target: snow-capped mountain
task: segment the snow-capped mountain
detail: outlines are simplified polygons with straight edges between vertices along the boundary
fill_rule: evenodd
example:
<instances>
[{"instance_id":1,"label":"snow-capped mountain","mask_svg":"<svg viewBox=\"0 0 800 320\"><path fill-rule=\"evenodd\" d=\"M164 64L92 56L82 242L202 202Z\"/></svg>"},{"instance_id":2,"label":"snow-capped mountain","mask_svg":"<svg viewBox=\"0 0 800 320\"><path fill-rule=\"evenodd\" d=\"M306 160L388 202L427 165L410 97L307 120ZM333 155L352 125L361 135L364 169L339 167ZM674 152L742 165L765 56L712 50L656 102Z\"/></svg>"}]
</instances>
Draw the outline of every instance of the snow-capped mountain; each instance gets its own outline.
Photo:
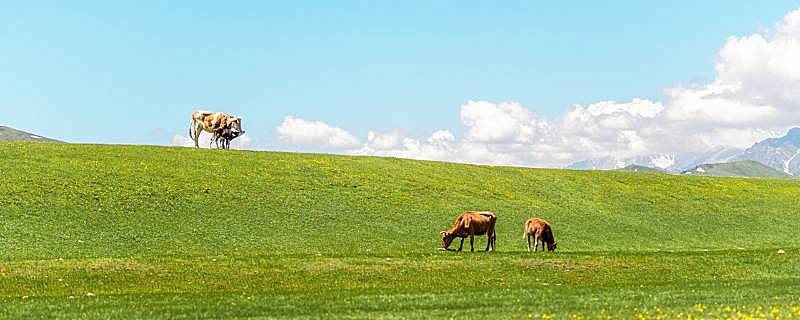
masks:
<instances>
[{"instance_id":1,"label":"snow-capped mountain","mask_svg":"<svg viewBox=\"0 0 800 320\"><path fill-rule=\"evenodd\" d=\"M783 137L767 139L755 144L733 159L733 161L744 160L754 160L780 171L793 175L800 173L800 128L792 128Z\"/></svg>"},{"instance_id":2,"label":"snow-capped mountain","mask_svg":"<svg viewBox=\"0 0 800 320\"><path fill-rule=\"evenodd\" d=\"M681 172L698 166L703 164L720 163L726 163L732 161L744 151L741 149L731 147L717 146L703 153L689 154L682 156L680 160L672 167L668 170L674 172Z\"/></svg>"},{"instance_id":3,"label":"snow-capped mountain","mask_svg":"<svg viewBox=\"0 0 800 320\"><path fill-rule=\"evenodd\" d=\"M585 160L573 163L566 167L570 169L587 170L607 170L620 169L632 165L636 165L664 169L668 168L674 165L676 158L674 154L655 154L657 155L652 155L624 158L618 158L610 156Z\"/></svg>"},{"instance_id":4,"label":"snow-capped mountain","mask_svg":"<svg viewBox=\"0 0 800 320\"><path fill-rule=\"evenodd\" d=\"M606 170L619 169L631 165L636 165L662 169L674 173L680 173L697 167L704 164L732 163L747 160L751 160L759 162L781 172L796 176L800 175L800 127L790 129L783 137L766 139L745 150L735 148L718 146L701 153L684 153L658 154L626 158L618 158L611 156L586 160L573 163L566 167L572 169Z\"/></svg>"},{"instance_id":5,"label":"snow-capped mountain","mask_svg":"<svg viewBox=\"0 0 800 320\"><path fill-rule=\"evenodd\" d=\"M567 168L573 169L596 170L606 170L619 169L631 165L635 165L661 169L670 172L679 173L687 169L695 167L700 164L726 162L730 160L741 153L741 149L725 147L716 147L706 152L680 155L673 153L656 154L643 156L625 158L605 157L585 160L570 164Z\"/></svg>"}]
</instances>

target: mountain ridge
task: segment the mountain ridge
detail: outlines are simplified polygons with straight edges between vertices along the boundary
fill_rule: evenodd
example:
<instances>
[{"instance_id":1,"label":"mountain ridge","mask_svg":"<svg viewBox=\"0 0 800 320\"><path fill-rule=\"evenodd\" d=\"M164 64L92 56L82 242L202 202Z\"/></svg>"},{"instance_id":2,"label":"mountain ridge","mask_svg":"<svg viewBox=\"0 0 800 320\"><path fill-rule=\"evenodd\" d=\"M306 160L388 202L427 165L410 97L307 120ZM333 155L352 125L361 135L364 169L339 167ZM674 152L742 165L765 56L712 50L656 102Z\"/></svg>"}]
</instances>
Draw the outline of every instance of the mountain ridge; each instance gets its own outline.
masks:
<instances>
[{"instance_id":1,"label":"mountain ridge","mask_svg":"<svg viewBox=\"0 0 800 320\"><path fill-rule=\"evenodd\" d=\"M794 177L784 172L779 171L762 163L752 160L744 160L725 163L721 163L703 164L681 173L685 174L707 176L732 177L761 178L778 178L789 179Z\"/></svg>"},{"instance_id":2,"label":"mountain ridge","mask_svg":"<svg viewBox=\"0 0 800 320\"><path fill-rule=\"evenodd\" d=\"M733 159L734 161L747 160L753 160L764 164L776 170L792 175L798 175L800 172L800 128L794 127L787 132L784 136L776 138L770 138L760 141L749 148Z\"/></svg>"},{"instance_id":3,"label":"mountain ridge","mask_svg":"<svg viewBox=\"0 0 800 320\"><path fill-rule=\"evenodd\" d=\"M0 125L0 141L30 141L53 142L64 142L58 140L46 137L21 130L5 126Z\"/></svg>"}]
</instances>

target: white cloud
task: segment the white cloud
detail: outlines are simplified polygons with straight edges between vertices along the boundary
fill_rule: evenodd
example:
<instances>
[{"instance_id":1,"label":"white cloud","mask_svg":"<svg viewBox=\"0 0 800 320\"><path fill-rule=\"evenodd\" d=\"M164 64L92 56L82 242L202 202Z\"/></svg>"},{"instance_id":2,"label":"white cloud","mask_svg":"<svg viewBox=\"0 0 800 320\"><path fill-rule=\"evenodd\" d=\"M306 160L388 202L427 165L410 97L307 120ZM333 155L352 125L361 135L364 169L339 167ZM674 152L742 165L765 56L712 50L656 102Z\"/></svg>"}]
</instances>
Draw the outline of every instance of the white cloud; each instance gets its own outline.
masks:
<instances>
[{"instance_id":1,"label":"white cloud","mask_svg":"<svg viewBox=\"0 0 800 320\"><path fill-rule=\"evenodd\" d=\"M372 149L379 150L389 150L395 148L401 144L402 140L402 136L397 132L386 134L382 134L370 131L367 138L367 146Z\"/></svg>"},{"instance_id":2,"label":"white cloud","mask_svg":"<svg viewBox=\"0 0 800 320\"><path fill-rule=\"evenodd\" d=\"M348 149L357 148L362 144L354 136L342 129L319 121L309 121L291 116L286 116L284 120L276 129L279 142L283 145L337 150L338 149Z\"/></svg>"},{"instance_id":3,"label":"white cloud","mask_svg":"<svg viewBox=\"0 0 800 320\"><path fill-rule=\"evenodd\" d=\"M719 125L744 125L761 122L776 114L775 108L769 105L756 105L744 100L732 98L742 89L739 85L726 85L718 83L713 83L702 87L688 88L679 87L671 89L667 93L673 104L667 114L668 120L677 121L696 121Z\"/></svg>"},{"instance_id":4,"label":"white cloud","mask_svg":"<svg viewBox=\"0 0 800 320\"><path fill-rule=\"evenodd\" d=\"M485 101L470 101L461 107L460 116L461 122L467 129L465 139L474 142L499 143L523 143L532 141L535 135L536 121L528 109L522 107L519 103L513 102L496 104Z\"/></svg>"},{"instance_id":5,"label":"white cloud","mask_svg":"<svg viewBox=\"0 0 800 320\"><path fill-rule=\"evenodd\" d=\"M250 136L245 133L246 134L243 134L231 141L230 146L231 149L244 150L249 149L252 143L252 140Z\"/></svg>"},{"instance_id":6,"label":"white cloud","mask_svg":"<svg viewBox=\"0 0 800 320\"><path fill-rule=\"evenodd\" d=\"M449 131L447 130L440 130L435 132L426 140L430 143L435 143L444 144L452 142L456 140L455 136Z\"/></svg>"},{"instance_id":7,"label":"white cloud","mask_svg":"<svg viewBox=\"0 0 800 320\"><path fill-rule=\"evenodd\" d=\"M666 93L674 103L674 107L670 110L670 118L676 120L697 120L725 126L760 128L769 127L773 129L787 126L796 123L800 114L800 49L800 9L789 13L777 24L772 34L755 34L739 37L729 37L720 50L715 68L717 74L715 80L706 85L696 85L689 88L676 87Z\"/></svg>"},{"instance_id":8,"label":"white cloud","mask_svg":"<svg viewBox=\"0 0 800 320\"><path fill-rule=\"evenodd\" d=\"M188 137L178 134L177 134L173 137L171 145L174 146L192 147L194 146L194 142Z\"/></svg>"},{"instance_id":9,"label":"white cloud","mask_svg":"<svg viewBox=\"0 0 800 320\"><path fill-rule=\"evenodd\" d=\"M554 120L543 119L516 102L467 101L460 109L460 119L464 134L460 139L448 130L440 130L424 138L406 137L396 132L388 133L369 132L366 143L361 143L352 135L341 129L321 122L311 122L288 116L278 128L279 138L285 144L333 149L353 154L376 155L473 163L560 167L579 160L609 156L628 157L659 153L699 152L718 146L747 147L760 140L784 132L788 127L800 125L800 9L789 13L776 25L772 33L728 38L719 52L714 80L706 84L679 85L665 90L666 102L636 99L626 102L603 101L584 106L577 105ZM665 159L664 164L675 160Z\"/></svg>"}]
</instances>

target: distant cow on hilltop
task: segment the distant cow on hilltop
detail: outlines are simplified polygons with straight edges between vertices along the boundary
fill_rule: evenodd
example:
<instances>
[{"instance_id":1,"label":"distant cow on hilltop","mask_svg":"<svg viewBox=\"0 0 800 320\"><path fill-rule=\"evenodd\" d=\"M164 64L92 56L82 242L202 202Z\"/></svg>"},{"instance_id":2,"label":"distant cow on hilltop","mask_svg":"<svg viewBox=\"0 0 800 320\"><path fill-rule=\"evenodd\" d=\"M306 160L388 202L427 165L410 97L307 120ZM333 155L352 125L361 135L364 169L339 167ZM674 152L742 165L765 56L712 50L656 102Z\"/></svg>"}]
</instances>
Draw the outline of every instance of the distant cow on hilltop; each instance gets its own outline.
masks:
<instances>
[{"instance_id":1,"label":"distant cow on hilltop","mask_svg":"<svg viewBox=\"0 0 800 320\"><path fill-rule=\"evenodd\" d=\"M218 141L222 139L230 140L244 133L241 127L241 118L232 116L224 112L215 112L200 110L195 110L191 116L191 124L189 130L189 134L194 142L196 147L200 147L198 141L201 132L204 131L214 134L210 142ZM223 140L223 147L226 141Z\"/></svg>"},{"instance_id":2,"label":"distant cow on hilltop","mask_svg":"<svg viewBox=\"0 0 800 320\"><path fill-rule=\"evenodd\" d=\"M496 217L494 213L486 211L481 212L473 211L468 211L459 215L454 223L449 230L440 232L442 239L440 245L440 250L448 250L454 238L459 237L461 240L458 251L462 251L464 239L468 236L470 237L470 245L471 251L474 251L474 235L487 235L487 244L486 251L494 251L496 238L495 229Z\"/></svg>"},{"instance_id":3,"label":"distant cow on hilltop","mask_svg":"<svg viewBox=\"0 0 800 320\"><path fill-rule=\"evenodd\" d=\"M537 250L540 241L542 244L543 252L545 243L547 244L547 250L550 251L556 250L556 242L554 238L550 224L545 220L537 218L531 218L524 224L524 236L527 240L529 253L531 250L531 239L533 236L534 244L534 252Z\"/></svg>"}]
</instances>

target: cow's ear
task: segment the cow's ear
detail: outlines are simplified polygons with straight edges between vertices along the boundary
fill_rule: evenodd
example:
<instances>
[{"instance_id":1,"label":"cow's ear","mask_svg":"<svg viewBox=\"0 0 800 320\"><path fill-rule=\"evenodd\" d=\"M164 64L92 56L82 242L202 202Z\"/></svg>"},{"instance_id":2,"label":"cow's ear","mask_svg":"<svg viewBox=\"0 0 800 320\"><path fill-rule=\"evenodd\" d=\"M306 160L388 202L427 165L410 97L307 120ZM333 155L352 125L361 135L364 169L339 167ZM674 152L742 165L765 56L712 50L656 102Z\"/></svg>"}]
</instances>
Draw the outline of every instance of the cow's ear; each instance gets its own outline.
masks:
<instances>
[{"instance_id":1,"label":"cow's ear","mask_svg":"<svg viewBox=\"0 0 800 320\"><path fill-rule=\"evenodd\" d=\"M441 236L445 236L446 235L446 231L441 231L440 234Z\"/></svg>"}]
</instances>

